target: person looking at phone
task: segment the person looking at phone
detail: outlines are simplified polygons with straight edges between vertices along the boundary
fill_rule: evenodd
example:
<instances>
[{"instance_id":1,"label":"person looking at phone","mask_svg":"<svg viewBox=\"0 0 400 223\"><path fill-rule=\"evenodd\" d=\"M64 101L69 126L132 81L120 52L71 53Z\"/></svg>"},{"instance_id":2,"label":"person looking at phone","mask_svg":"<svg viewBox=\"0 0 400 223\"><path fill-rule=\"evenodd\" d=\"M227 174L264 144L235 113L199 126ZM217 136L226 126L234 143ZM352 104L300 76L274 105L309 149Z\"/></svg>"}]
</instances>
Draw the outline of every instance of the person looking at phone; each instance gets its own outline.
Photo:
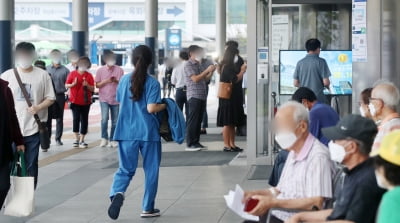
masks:
<instances>
[{"instance_id":1,"label":"person looking at phone","mask_svg":"<svg viewBox=\"0 0 400 223\"><path fill-rule=\"evenodd\" d=\"M334 173L334 165L330 158L328 149L316 138L309 132L309 114L306 108L298 102L290 101L281 106L278 111L275 118L276 140L282 148L290 151L279 182L277 186L267 189L256 191L246 191L243 200L244 203L251 199L259 200L256 207L248 213L256 216L260 216L260 222L264 222L269 210L273 208L278 208L302 210L309 211L323 208L325 201L332 198L332 177ZM293 214L293 212L277 210L271 211L271 223L282 223L290 218Z\"/></svg>"},{"instance_id":2,"label":"person looking at phone","mask_svg":"<svg viewBox=\"0 0 400 223\"><path fill-rule=\"evenodd\" d=\"M73 147L78 147L83 149L88 147L88 145L85 141L85 137L88 131L88 124L89 112L92 101L92 93L94 90L94 80L92 74L87 71L91 66L90 58L86 57L82 57L77 61L78 69L71 72L68 77L65 86L70 89L69 94L69 99L71 103L70 107L72 111L73 117L73 132L76 138L75 142L73 143Z\"/></svg>"},{"instance_id":3,"label":"person looking at phone","mask_svg":"<svg viewBox=\"0 0 400 223\"><path fill-rule=\"evenodd\" d=\"M118 118L119 108L119 104L116 100L116 93L118 84L120 80L124 73L123 69L116 64L116 55L111 51L105 52L103 57L106 64L97 70L95 80L96 86L99 90L99 97L101 109L101 140L100 147L105 147L108 145L111 147L116 148L119 144L113 140L116 125ZM111 131L108 135L108 124L110 113L111 115Z\"/></svg>"}]
</instances>

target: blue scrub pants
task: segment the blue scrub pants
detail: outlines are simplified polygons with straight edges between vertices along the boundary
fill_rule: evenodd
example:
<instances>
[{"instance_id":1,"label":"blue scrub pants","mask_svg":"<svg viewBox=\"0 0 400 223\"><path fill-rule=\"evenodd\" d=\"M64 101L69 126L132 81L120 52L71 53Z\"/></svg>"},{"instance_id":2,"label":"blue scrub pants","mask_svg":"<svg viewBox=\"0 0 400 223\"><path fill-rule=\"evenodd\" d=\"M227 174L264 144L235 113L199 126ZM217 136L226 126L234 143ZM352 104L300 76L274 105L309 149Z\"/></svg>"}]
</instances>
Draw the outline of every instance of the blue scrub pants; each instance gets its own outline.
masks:
<instances>
[{"instance_id":1,"label":"blue scrub pants","mask_svg":"<svg viewBox=\"0 0 400 223\"><path fill-rule=\"evenodd\" d=\"M119 141L119 168L115 174L109 197L113 197L116 193L125 193L133 176L135 175L136 169L138 164L139 150L143 159L143 167L145 175L145 190L142 205L143 211L151 211L154 209L156 196L158 187L159 169L161 158L161 142L130 141Z\"/></svg>"}]
</instances>

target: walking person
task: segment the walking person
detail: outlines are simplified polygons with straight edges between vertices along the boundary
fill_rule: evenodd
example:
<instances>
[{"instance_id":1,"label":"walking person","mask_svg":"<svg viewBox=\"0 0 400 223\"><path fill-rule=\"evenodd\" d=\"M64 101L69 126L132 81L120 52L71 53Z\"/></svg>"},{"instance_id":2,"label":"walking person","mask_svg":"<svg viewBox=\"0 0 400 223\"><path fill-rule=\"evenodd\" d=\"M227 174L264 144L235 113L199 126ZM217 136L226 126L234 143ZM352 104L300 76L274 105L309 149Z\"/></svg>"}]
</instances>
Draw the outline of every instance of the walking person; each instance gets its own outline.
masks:
<instances>
[{"instance_id":1,"label":"walking person","mask_svg":"<svg viewBox=\"0 0 400 223\"><path fill-rule=\"evenodd\" d=\"M108 145L113 148L115 148L118 146L117 142L113 140L116 125L118 117L119 109L119 103L115 100L116 92L119 81L123 75L124 72L122 68L116 65L116 55L111 51L104 55L104 59L106 64L97 70L95 79L96 87L99 88L99 97L101 108L101 113L102 117L101 122L101 140L100 147L105 147ZM108 132L108 124L110 113L111 115L111 131L109 136Z\"/></svg>"},{"instance_id":2,"label":"walking person","mask_svg":"<svg viewBox=\"0 0 400 223\"><path fill-rule=\"evenodd\" d=\"M55 106L57 106L56 112L58 112L56 120L56 130L55 137L56 145L60 146L63 145L61 140L63 133L64 110L64 106L66 101L66 94L67 90L65 86L66 81L68 76L70 72L68 68L67 68L61 64L62 58L62 54L60 50L55 49L50 52L51 65L47 66L47 71L50 75L52 79L54 86L56 97ZM48 126L50 135L51 137L51 133L52 121L53 117L49 117Z\"/></svg>"},{"instance_id":3,"label":"walking person","mask_svg":"<svg viewBox=\"0 0 400 223\"><path fill-rule=\"evenodd\" d=\"M186 93L187 89L185 81L184 67L186 62L188 61L189 57L188 53L185 51L181 51L179 55L180 59L180 61L177 66L173 69L171 80L171 84L175 85L176 91L175 100L177 104L181 111L183 111L184 106L185 108L185 116L188 117L188 110L187 97Z\"/></svg>"},{"instance_id":4,"label":"walking person","mask_svg":"<svg viewBox=\"0 0 400 223\"><path fill-rule=\"evenodd\" d=\"M90 58L86 57L81 57L77 63L78 69L70 73L68 77L65 85L69 90L70 109L72 110L73 118L73 131L76 139L72 146L76 148L78 147L84 149L88 147L88 145L85 141L85 137L88 131L88 120L89 112L92 100L92 93L94 90L94 80L92 74L87 71L91 66Z\"/></svg>"},{"instance_id":5,"label":"walking person","mask_svg":"<svg viewBox=\"0 0 400 223\"><path fill-rule=\"evenodd\" d=\"M237 57L238 51L235 47L227 47L225 51L223 59L219 67L220 78L220 82L227 83L232 83L232 93L230 99L219 98L219 106L217 116L217 126L223 127L223 131L224 147L223 151L228 152L240 152L244 150L236 146L235 141L235 126L239 126L243 124L244 120L244 112L242 100L242 86L241 82L246 71L246 64L242 64L241 69L237 69L235 62L235 58Z\"/></svg>"},{"instance_id":6,"label":"walking person","mask_svg":"<svg viewBox=\"0 0 400 223\"><path fill-rule=\"evenodd\" d=\"M25 146L25 156L27 171L28 175L34 177L35 181L35 189L38 181L38 161L40 142L39 127L33 115L38 115L41 122L46 122L48 114L48 107L56 101L51 79L48 73L40 68L34 67L32 65L36 54L34 44L27 42L22 42L16 45L15 58L18 72L23 85L26 89L28 98L31 102L33 106L29 107L15 75L14 69L8 70L1 75L2 79L9 82L9 86L13 95L19 123L22 131L23 139Z\"/></svg>"},{"instance_id":7,"label":"walking person","mask_svg":"<svg viewBox=\"0 0 400 223\"><path fill-rule=\"evenodd\" d=\"M141 45L132 50L132 63L135 68L133 74L125 75L120 82L117 91L116 99L120 104L121 113L119 115L114 137L119 143L119 168L115 174L110 193L111 204L108 210L109 217L114 220L118 218L124 199L124 195L137 168L139 152L143 158L143 167L145 174L145 190L143 200L141 217L145 218L156 217L160 216L160 210L155 208L155 200L158 187L159 169L161 158L161 140L159 131L160 123L156 113L160 112L166 108L166 104L161 104L161 88L159 82L147 73L148 68L151 64L153 59L152 53L149 47Z\"/></svg>"},{"instance_id":8,"label":"walking person","mask_svg":"<svg viewBox=\"0 0 400 223\"><path fill-rule=\"evenodd\" d=\"M12 144L15 143L17 151L24 151L25 148L15 109L14 99L11 90L8 86L8 82L0 79L0 109L0 130L0 211L2 207L10 187L10 171L11 173L10 164L13 159L13 151Z\"/></svg>"},{"instance_id":9,"label":"walking person","mask_svg":"<svg viewBox=\"0 0 400 223\"><path fill-rule=\"evenodd\" d=\"M202 48L196 45L191 45L189 48L189 53L190 59L186 62L184 67L185 77L187 89L187 97L189 110L189 114L187 118L187 122L186 139L187 146L186 151L199 151L206 148L200 144L200 136L201 124L203 116L204 110L206 109L207 89L207 81L210 80L215 70L215 66L211 65L203 71L202 70L200 62L202 58Z\"/></svg>"}]
</instances>

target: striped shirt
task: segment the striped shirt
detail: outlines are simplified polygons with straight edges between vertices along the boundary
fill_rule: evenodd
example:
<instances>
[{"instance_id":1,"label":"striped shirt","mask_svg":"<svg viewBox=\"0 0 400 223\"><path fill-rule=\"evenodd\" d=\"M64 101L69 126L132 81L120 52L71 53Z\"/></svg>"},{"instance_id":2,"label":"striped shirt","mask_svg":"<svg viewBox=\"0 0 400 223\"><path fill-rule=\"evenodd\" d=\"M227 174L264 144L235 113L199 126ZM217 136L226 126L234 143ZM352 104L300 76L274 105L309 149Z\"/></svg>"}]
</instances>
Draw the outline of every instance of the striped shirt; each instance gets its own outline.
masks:
<instances>
[{"instance_id":1,"label":"striped shirt","mask_svg":"<svg viewBox=\"0 0 400 223\"><path fill-rule=\"evenodd\" d=\"M381 142L386 135L394 130L400 129L400 114L396 113L391 113L393 114L388 115L385 119L384 118L379 126L379 130L376 136L373 144L372 151L378 150L380 146Z\"/></svg>"},{"instance_id":2,"label":"striped shirt","mask_svg":"<svg viewBox=\"0 0 400 223\"><path fill-rule=\"evenodd\" d=\"M293 150L289 154L287 160L283 169L281 177L276 188L281 192L276 199L284 200L304 198L317 197L332 198L332 178L334 170L333 162L331 161L328 149L313 136L309 134L299 154L295 154ZM276 210L272 211L272 215L284 221L288 220L295 212L280 211Z\"/></svg>"},{"instance_id":3,"label":"striped shirt","mask_svg":"<svg viewBox=\"0 0 400 223\"><path fill-rule=\"evenodd\" d=\"M194 98L202 100L206 100L207 98L207 84L205 79L203 79L198 82L195 82L190 78L194 75L198 75L202 73L202 68L199 62L196 61L192 59L189 59L189 61L185 63L184 68L185 80L187 88L187 100L189 100L192 98Z\"/></svg>"}]
</instances>

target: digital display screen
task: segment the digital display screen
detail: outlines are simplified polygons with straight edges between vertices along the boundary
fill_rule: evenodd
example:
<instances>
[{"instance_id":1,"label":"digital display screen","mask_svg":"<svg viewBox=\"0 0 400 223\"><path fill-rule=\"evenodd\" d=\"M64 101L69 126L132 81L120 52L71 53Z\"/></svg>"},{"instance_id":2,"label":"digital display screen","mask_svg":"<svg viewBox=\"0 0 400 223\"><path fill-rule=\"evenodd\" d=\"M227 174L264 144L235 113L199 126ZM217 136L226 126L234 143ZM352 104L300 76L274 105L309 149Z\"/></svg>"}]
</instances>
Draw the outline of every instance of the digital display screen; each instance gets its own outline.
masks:
<instances>
[{"instance_id":1,"label":"digital display screen","mask_svg":"<svg viewBox=\"0 0 400 223\"><path fill-rule=\"evenodd\" d=\"M328 95L352 95L352 51L321 51L320 56L321 58L325 59L327 63L332 75L330 78L331 83L330 88L325 90L324 93ZM293 77L297 63L307 55L307 51L291 50L281 50L280 53L280 95L290 95L294 93L297 89L293 84Z\"/></svg>"}]
</instances>

